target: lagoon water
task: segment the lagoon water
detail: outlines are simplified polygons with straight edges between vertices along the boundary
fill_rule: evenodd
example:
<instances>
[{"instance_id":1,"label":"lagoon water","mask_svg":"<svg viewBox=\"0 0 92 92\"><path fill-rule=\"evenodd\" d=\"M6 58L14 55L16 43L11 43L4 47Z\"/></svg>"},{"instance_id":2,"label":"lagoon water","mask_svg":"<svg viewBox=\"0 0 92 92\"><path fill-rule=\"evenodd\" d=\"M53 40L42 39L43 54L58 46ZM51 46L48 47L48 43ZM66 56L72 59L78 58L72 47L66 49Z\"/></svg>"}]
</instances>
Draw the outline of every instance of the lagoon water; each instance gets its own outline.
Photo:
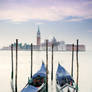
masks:
<instances>
[{"instance_id":1,"label":"lagoon water","mask_svg":"<svg viewBox=\"0 0 92 92\"><path fill-rule=\"evenodd\" d=\"M91 51L88 51L84 52L79 52L79 92L92 92L92 53ZM11 74L11 52L9 51L0 51L0 92L12 92L11 89L10 83L11 81L10 82ZM18 92L20 92L27 82L28 80L29 75L30 77L30 51L19 51L18 54ZM71 52L54 52L54 77L53 84L51 84L51 52L49 52L49 58L48 56L49 60L49 92L56 92L55 77L58 63L59 61L61 65L65 67L68 72L71 73ZM45 63L46 59L46 52L42 51L43 52L35 51L33 53L33 73L37 72L38 68L39 70L42 62L42 59ZM76 82L76 56L75 54L74 61L74 78ZM15 61L15 51L14 53L14 63Z\"/></svg>"}]
</instances>

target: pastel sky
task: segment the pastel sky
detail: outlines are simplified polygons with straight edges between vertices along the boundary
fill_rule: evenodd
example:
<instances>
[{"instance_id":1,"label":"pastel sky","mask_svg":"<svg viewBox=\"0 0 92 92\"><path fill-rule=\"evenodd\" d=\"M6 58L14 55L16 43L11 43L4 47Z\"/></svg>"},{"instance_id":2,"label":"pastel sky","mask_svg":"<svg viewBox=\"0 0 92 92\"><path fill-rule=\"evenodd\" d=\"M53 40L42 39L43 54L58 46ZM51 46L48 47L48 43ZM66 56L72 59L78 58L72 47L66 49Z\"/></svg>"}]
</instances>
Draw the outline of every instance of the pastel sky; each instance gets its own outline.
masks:
<instances>
[{"instance_id":1,"label":"pastel sky","mask_svg":"<svg viewBox=\"0 0 92 92\"><path fill-rule=\"evenodd\" d=\"M63 40L67 43L75 43L77 38L78 39L79 39L81 44L86 44L88 50L92 50L92 10L92 0L0 0L0 47L9 45L10 43L15 41L16 38L18 38L20 42L26 43L25 42L29 43L33 42L32 43L36 44L36 35L38 24L40 27L42 41L47 38L51 40L53 36L55 36L57 40Z\"/></svg>"}]
</instances>

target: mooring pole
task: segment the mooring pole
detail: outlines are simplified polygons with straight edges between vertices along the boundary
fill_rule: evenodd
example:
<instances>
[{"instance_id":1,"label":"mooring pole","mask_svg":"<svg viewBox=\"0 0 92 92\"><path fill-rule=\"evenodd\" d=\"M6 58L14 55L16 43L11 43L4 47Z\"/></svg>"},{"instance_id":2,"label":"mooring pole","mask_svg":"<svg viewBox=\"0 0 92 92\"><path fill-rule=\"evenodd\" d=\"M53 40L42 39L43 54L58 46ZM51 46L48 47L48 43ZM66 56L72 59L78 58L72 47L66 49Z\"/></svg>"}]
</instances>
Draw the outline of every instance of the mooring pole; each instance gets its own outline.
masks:
<instances>
[{"instance_id":1,"label":"mooring pole","mask_svg":"<svg viewBox=\"0 0 92 92\"><path fill-rule=\"evenodd\" d=\"M13 72L14 74L13 65L13 44L11 44L11 79L13 82Z\"/></svg>"},{"instance_id":2,"label":"mooring pole","mask_svg":"<svg viewBox=\"0 0 92 92\"><path fill-rule=\"evenodd\" d=\"M16 39L16 63L15 72L16 70L15 75L15 92L17 92L17 78L18 66L18 39Z\"/></svg>"},{"instance_id":3,"label":"mooring pole","mask_svg":"<svg viewBox=\"0 0 92 92\"><path fill-rule=\"evenodd\" d=\"M77 88L76 92L78 92L78 83L79 73L79 69L78 56L79 47L78 43L79 45L79 40L77 40L77 44L76 51L76 57L77 69L77 74L76 85L77 85L76 88Z\"/></svg>"},{"instance_id":4,"label":"mooring pole","mask_svg":"<svg viewBox=\"0 0 92 92\"><path fill-rule=\"evenodd\" d=\"M74 44L72 44L72 59L71 70L71 75L73 78L73 68L74 56Z\"/></svg>"},{"instance_id":5,"label":"mooring pole","mask_svg":"<svg viewBox=\"0 0 92 92\"><path fill-rule=\"evenodd\" d=\"M52 64L51 73L51 81L53 81L53 50L54 44L52 44L52 61L51 66Z\"/></svg>"},{"instance_id":6,"label":"mooring pole","mask_svg":"<svg viewBox=\"0 0 92 92\"><path fill-rule=\"evenodd\" d=\"M14 70L13 66L14 68L13 61L13 44L11 44L11 86L12 92L14 92L14 86L13 82L14 80L13 81L14 74Z\"/></svg>"},{"instance_id":7,"label":"mooring pole","mask_svg":"<svg viewBox=\"0 0 92 92\"><path fill-rule=\"evenodd\" d=\"M32 73L33 69L33 46L31 42L31 72L30 76L32 79L32 75L33 71Z\"/></svg>"},{"instance_id":8,"label":"mooring pole","mask_svg":"<svg viewBox=\"0 0 92 92\"><path fill-rule=\"evenodd\" d=\"M46 40L46 92L48 92L48 40Z\"/></svg>"}]
</instances>

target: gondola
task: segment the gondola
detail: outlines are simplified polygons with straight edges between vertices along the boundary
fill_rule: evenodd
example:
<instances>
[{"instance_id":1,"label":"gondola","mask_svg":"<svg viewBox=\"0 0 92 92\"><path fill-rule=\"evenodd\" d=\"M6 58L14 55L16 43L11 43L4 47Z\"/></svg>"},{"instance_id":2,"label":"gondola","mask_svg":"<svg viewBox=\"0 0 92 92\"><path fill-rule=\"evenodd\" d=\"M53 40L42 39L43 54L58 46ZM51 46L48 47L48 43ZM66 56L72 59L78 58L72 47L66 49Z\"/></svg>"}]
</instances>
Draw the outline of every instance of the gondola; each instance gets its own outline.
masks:
<instances>
[{"instance_id":1,"label":"gondola","mask_svg":"<svg viewBox=\"0 0 92 92\"><path fill-rule=\"evenodd\" d=\"M46 68L44 63L42 61L42 65L39 71L32 76L33 77L29 79L27 85L23 88L21 92L46 92Z\"/></svg>"},{"instance_id":2,"label":"gondola","mask_svg":"<svg viewBox=\"0 0 92 92\"><path fill-rule=\"evenodd\" d=\"M65 67L62 67L59 63L58 66L56 74L56 88L57 92L76 92L76 89L74 80L71 76L64 68Z\"/></svg>"}]
</instances>

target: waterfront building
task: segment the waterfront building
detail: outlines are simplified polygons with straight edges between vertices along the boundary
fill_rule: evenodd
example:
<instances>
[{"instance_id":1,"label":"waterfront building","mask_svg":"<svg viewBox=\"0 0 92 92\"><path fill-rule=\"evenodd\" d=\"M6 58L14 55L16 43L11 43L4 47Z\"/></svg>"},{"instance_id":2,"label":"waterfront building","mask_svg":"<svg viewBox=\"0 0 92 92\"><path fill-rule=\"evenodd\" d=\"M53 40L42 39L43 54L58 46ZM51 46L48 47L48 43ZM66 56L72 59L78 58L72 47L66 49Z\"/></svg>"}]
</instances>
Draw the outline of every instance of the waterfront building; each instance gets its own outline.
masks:
<instances>
[{"instance_id":1,"label":"waterfront building","mask_svg":"<svg viewBox=\"0 0 92 92\"><path fill-rule=\"evenodd\" d=\"M66 51L72 51L72 44L66 44ZM85 49L85 45L81 44L80 44L78 49L80 50L78 51L85 51L86 47ZM74 51L76 51L77 47L77 45L74 45Z\"/></svg>"}]
</instances>

